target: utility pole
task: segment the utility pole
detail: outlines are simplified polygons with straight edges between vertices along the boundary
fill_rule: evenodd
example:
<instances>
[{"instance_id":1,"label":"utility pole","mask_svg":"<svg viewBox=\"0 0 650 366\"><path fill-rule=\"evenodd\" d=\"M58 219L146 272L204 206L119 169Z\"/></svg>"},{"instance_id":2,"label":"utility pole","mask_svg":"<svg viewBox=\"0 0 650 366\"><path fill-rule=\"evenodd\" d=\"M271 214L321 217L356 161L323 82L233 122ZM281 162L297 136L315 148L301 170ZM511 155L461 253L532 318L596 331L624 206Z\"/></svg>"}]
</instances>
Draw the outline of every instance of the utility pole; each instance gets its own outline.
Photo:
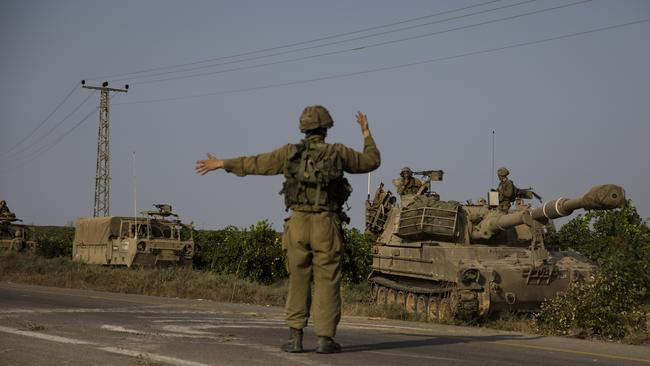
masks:
<instances>
[{"instance_id":1,"label":"utility pole","mask_svg":"<svg viewBox=\"0 0 650 366\"><path fill-rule=\"evenodd\" d=\"M128 92L129 85L125 85L123 89L117 88L108 88L108 82L103 82L101 87L85 85L85 79L80 82L85 89L100 90L99 123L97 155L94 200L94 217L103 216L109 216L110 192L110 130L109 107L109 92Z\"/></svg>"}]
</instances>

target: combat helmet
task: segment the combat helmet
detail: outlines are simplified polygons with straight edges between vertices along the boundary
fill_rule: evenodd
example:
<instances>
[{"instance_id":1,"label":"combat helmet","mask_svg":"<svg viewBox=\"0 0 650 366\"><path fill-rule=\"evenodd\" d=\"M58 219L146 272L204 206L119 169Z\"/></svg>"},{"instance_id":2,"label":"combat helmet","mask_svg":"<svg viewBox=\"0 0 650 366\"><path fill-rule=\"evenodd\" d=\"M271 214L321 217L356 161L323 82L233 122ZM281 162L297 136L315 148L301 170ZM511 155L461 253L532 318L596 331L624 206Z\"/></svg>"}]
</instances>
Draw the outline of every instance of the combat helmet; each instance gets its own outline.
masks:
<instances>
[{"instance_id":1,"label":"combat helmet","mask_svg":"<svg viewBox=\"0 0 650 366\"><path fill-rule=\"evenodd\" d=\"M299 122L300 130L302 133L319 128L331 128L334 124L332 119L327 109L320 105L306 106L300 117Z\"/></svg>"},{"instance_id":2,"label":"combat helmet","mask_svg":"<svg viewBox=\"0 0 650 366\"><path fill-rule=\"evenodd\" d=\"M508 169L504 167L500 167L497 171L497 175L499 176L503 176L505 177L509 175L509 171Z\"/></svg>"},{"instance_id":3,"label":"combat helmet","mask_svg":"<svg viewBox=\"0 0 650 366\"><path fill-rule=\"evenodd\" d=\"M403 177L407 172L410 175L412 175L412 170L408 167L403 167L400 172L400 176Z\"/></svg>"}]
</instances>

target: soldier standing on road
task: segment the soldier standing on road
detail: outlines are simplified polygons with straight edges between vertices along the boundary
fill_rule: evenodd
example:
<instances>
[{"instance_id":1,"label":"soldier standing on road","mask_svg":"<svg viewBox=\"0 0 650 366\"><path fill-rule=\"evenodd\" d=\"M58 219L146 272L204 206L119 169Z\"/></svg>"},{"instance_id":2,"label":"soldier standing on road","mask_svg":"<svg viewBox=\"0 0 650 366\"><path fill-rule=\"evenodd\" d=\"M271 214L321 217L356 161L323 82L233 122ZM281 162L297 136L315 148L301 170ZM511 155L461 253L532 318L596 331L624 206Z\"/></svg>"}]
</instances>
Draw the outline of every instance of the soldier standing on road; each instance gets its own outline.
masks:
<instances>
[{"instance_id":1,"label":"soldier standing on road","mask_svg":"<svg viewBox=\"0 0 650 366\"><path fill-rule=\"evenodd\" d=\"M509 172L508 168L502 167L497 170L497 175L500 182L497 189L499 193L499 210L507 214L510 208L511 202L514 202L515 196L515 187L513 182L508 178Z\"/></svg>"},{"instance_id":2,"label":"soldier standing on road","mask_svg":"<svg viewBox=\"0 0 650 366\"><path fill-rule=\"evenodd\" d=\"M399 187L397 188L398 194L402 195L413 194L417 194L423 184L418 178L413 177L413 171L408 167L403 167L400 173Z\"/></svg>"},{"instance_id":3,"label":"soldier standing on road","mask_svg":"<svg viewBox=\"0 0 650 366\"><path fill-rule=\"evenodd\" d=\"M343 241L341 223L345 219L341 208L353 190L342 173L365 173L375 170L380 164L380 154L370 133L367 117L359 111L356 116L364 137L364 147L361 153L341 144L329 144L324 141L328 129L334 125L328 110L321 106L306 106L300 117L300 130L306 136L299 144L287 144L274 151L253 156L222 160L208 154L208 159L197 161L195 170L202 175L212 170L223 169L238 176L253 175L271 175L284 174L285 180L281 193L285 196L285 206L293 212L285 221L282 242L289 274L289 291L285 309L285 319L290 331L288 342L281 348L286 352L302 352L303 329L306 325L312 308L315 333L318 337L316 353L336 353L341 351L341 346L333 340L341 314L340 282L341 278L341 256ZM314 283L313 307L311 292L312 278Z\"/></svg>"}]
</instances>

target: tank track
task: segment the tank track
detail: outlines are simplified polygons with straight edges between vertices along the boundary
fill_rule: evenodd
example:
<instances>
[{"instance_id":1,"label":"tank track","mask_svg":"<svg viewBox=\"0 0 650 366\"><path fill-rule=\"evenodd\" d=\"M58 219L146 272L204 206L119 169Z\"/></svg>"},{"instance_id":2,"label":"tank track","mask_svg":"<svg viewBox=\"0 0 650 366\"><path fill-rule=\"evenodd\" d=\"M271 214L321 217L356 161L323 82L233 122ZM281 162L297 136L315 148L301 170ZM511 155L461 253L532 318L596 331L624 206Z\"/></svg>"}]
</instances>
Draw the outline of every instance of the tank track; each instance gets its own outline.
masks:
<instances>
[{"instance_id":1,"label":"tank track","mask_svg":"<svg viewBox=\"0 0 650 366\"><path fill-rule=\"evenodd\" d=\"M458 289L455 283L447 282L438 283L435 287L421 286L400 282L384 277L377 276L370 279L371 283L372 298L379 305L397 305L403 307L407 313L414 315L421 319L437 322L450 322L457 320L468 322L473 322L479 320L479 300L477 291L473 290Z\"/></svg>"}]
</instances>

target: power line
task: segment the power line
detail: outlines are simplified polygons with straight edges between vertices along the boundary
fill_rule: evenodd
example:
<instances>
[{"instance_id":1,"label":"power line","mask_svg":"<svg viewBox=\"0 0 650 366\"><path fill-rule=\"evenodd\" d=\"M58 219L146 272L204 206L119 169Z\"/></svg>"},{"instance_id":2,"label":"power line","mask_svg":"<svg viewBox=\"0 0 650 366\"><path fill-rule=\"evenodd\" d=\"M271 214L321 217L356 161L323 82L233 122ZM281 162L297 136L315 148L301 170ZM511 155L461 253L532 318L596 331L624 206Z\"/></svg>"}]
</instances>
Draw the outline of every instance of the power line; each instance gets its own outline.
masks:
<instances>
[{"instance_id":1,"label":"power line","mask_svg":"<svg viewBox=\"0 0 650 366\"><path fill-rule=\"evenodd\" d=\"M13 169L25 166L33 161L37 158L49 151L53 148L66 137L77 128L81 125L89 118L94 114L98 107L93 107L86 116L69 129L52 143L48 147L47 145L43 146L38 150L31 154L31 156L27 158L27 160L21 163Z\"/></svg>"},{"instance_id":2,"label":"power line","mask_svg":"<svg viewBox=\"0 0 650 366\"><path fill-rule=\"evenodd\" d=\"M512 44L500 47L486 49L448 56L414 62L371 69L348 73L325 76L316 78L279 83L247 88L235 89L208 93L166 98L119 103L119 105L141 104L181 100L210 96L230 94L281 87L303 84L326 80L345 78L360 75L393 70L455 59L500 51L510 49L538 44L599 32L615 29L643 23L649 22L650 18L640 20L582 31L543 39Z\"/></svg>"},{"instance_id":3,"label":"power line","mask_svg":"<svg viewBox=\"0 0 650 366\"><path fill-rule=\"evenodd\" d=\"M227 56L223 56L197 61L172 65L150 68L132 72L95 77L87 80L109 79L131 75L166 69L195 65L208 62L239 57L244 56L298 46L302 45L341 37L370 31L421 20L447 14L465 10L502 1L503 0L491 0L486 2L454 9L444 11L431 14L380 25L353 31L335 34L309 40L297 42L266 48L244 52Z\"/></svg>"},{"instance_id":4,"label":"power line","mask_svg":"<svg viewBox=\"0 0 650 366\"><path fill-rule=\"evenodd\" d=\"M194 74L144 81L137 84L147 84L189 78L219 74L258 68L267 66L280 64L339 54L356 51L407 41L449 33L455 31L468 29L523 17L574 6L586 3L593 0L580 0L580 1L553 7L541 9L529 12L468 25L461 26L444 30L392 40L340 50L295 58L277 61L222 70L213 71ZM520 5L534 0L528 0L514 5Z\"/></svg>"},{"instance_id":5,"label":"power line","mask_svg":"<svg viewBox=\"0 0 650 366\"><path fill-rule=\"evenodd\" d=\"M30 145L28 145L21 149L6 157L12 157L25 151L28 150L35 145L51 134L69 118L79 110L90 98L92 94L88 96L67 115L55 125L44 135L43 135Z\"/></svg>"},{"instance_id":6,"label":"power line","mask_svg":"<svg viewBox=\"0 0 650 366\"><path fill-rule=\"evenodd\" d=\"M371 34L332 42L289 50L270 54L211 64L177 70L161 72L131 78L128 80L134 80L153 77L184 72L206 69L215 67L240 63L305 51L313 49L326 47L385 35L398 32L451 21L482 14L514 7L525 4L534 2L538 0L525 0L516 3L472 13L452 17L439 20L386 31ZM306 57L308 58L339 53L343 53L340 51L335 51L313 56ZM350 49L342 52L357 50L368 47L363 46ZM408 38L389 42L394 43L411 39L409 36ZM171 80L184 78L184 75L179 77L161 80ZM592 0L585 0L568 6L576 5L579 3L588 2ZM263 66L270 64L282 63L282 61L263 64ZM157 82L157 80L152 81L146 81L139 83L141 84L153 82ZM437 31L432 34L427 34L426 36L439 34ZM117 79L116 81L122 81L127 79ZM206 74L195 74L199 76ZM304 58L293 59L300 60ZM239 69L230 69L232 70L240 70ZM444 31L439 33L445 33Z\"/></svg>"},{"instance_id":7,"label":"power line","mask_svg":"<svg viewBox=\"0 0 650 366\"><path fill-rule=\"evenodd\" d=\"M80 126L98 110L98 107L93 107L86 116L74 125L58 138L49 145L43 146L39 149L31 154L27 159L18 166L13 169L16 169L26 165L33 161L53 148L60 142L77 128ZM110 97L115 98L119 95L118 92L113 92ZM92 92L91 97L93 93Z\"/></svg>"},{"instance_id":8,"label":"power line","mask_svg":"<svg viewBox=\"0 0 650 366\"><path fill-rule=\"evenodd\" d=\"M59 104L55 107L53 111L49 113L45 119L40 122L31 132L22 139L15 144L9 149L0 155L0 156L4 156L8 154L32 136L33 136L35 132L41 128L59 109L69 98L77 88L79 84L75 83L74 87L70 91Z\"/></svg>"}]
</instances>

